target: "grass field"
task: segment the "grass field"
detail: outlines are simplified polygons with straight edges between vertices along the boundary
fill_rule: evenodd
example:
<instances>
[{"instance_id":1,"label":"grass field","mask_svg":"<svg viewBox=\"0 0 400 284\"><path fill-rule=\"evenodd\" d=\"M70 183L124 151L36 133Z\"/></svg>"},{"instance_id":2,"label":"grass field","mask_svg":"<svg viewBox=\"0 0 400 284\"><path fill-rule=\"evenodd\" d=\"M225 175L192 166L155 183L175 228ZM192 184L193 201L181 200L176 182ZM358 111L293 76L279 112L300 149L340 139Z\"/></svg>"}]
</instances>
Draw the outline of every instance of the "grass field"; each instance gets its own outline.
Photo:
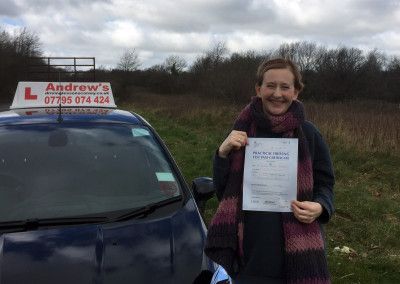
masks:
<instances>
[{"instance_id":1,"label":"grass field","mask_svg":"<svg viewBox=\"0 0 400 284\"><path fill-rule=\"evenodd\" d=\"M318 126L330 146L336 177L335 196L336 212L332 220L325 228L328 247L328 261L334 283L400 283L400 135L400 110L398 105L368 102L356 103L347 102L333 104L305 103L309 119ZM132 110L144 116L156 129L166 142L188 182L198 176L211 176L212 159L213 153L229 131L235 117L242 106L232 106L225 102L186 96L167 96L143 94L137 94L131 102L120 105L121 108ZM208 223L217 206L217 202L215 198L208 202L205 218ZM350 248L346 253L342 246Z\"/></svg>"}]
</instances>

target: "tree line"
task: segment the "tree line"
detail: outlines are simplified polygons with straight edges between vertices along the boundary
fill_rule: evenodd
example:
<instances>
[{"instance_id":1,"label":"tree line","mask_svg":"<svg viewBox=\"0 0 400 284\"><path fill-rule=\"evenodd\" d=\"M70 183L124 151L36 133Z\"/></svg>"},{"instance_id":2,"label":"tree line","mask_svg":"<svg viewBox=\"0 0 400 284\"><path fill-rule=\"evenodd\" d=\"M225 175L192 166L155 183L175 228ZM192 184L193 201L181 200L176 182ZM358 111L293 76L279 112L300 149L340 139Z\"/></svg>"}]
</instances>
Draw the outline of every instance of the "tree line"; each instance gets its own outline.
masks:
<instances>
[{"instance_id":1,"label":"tree line","mask_svg":"<svg viewBox=\"0 0 400 284\"><path fill-rule=\"evenodd\" d=\"M376 49L368 52L364 52L358 48L342 46L330 48L311 42L303 41L291 43L283 43L276 49L260 52L252 51L230 53L223 42L218 43L198 56L191 65L178 55L171 55L163 62L146 69L140 69L141 63L137 52L134 48L125 51L114 69L99 68L96 72L96 81L111 81L114 93L121 100L128 99L138 90L167 94L184 94L226 99L239 103L245 102L254 94L255 76L256 69L260 62L266 58L284 57L294 60L300 67L305 87L301 96L303 100L337 101L361 99L380 100L400 102L400 58L396 56L389 56ZM1 99L9 99L13 96L18 80L28 80L26 72L26 58L42 54L39 37L23 28L19 33L12 36L5 31L0 32L0 79L1 83L0 88Z\"/></svg>"},{"instance_id":2,"label":"tree line","mask_svg":"<svg viewBox=\"0 0 400 284\"><path fill-rule=\"evenodd\" d=\"M298 42L281 44L277 49L262 52L250 51L230 54L224 44L220 42L196 58L192 65L187 68L183 59L177 56L170 56L162 65L156 65L144 70L135 69L123 71L129 74L129 78L125 83L131 86L141 87L153 92L169 94L173 93L192 94L216 98L223 98L239 102L247 101L250 96L254 95L255 75L257 67L263 59L280 57L289 58L297 63L301 71L305 85L301 98L305 100L330 101L337 101L361 99L380 100L400 102L400 58L395 56L388 56L376 49L368 52L364 52L357 48L342 46L335 48L330 48L311 42ZM135 67L139 64L136 60Z\"/></svg>"}]
</instances>

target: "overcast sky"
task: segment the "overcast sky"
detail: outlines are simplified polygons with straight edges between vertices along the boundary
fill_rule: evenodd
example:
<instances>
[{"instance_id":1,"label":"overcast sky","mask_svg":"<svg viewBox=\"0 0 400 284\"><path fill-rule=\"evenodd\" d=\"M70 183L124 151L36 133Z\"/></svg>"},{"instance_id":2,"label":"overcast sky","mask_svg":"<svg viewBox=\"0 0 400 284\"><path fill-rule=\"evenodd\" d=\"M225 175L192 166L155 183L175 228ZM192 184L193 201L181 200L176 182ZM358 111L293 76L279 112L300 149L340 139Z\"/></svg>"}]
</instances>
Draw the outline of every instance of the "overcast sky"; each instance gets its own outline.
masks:
<instances>
[{"instance_id":1,"label":"overcast sky","mask_svg":"<svg viewBox=\"0 0 400 284\"><path fill-rule=\"evenodd\" d=\"M234 0L62 0L0 0L0 27L11 32L24 26L39 36L45 56L87 56L96 57L96 66L114 67L125 49L134 47L138 52L143 68L162 63L168 55L178 55L184 58L190 63L198 56L219 42L224 42L231 53L250 50L260 51L277 48L280 44L298 41L312 41L327 47L347 46L360 48L367 51L375 48L389 55L400 56L400 0Z\"/></svg>"}]
</instances>

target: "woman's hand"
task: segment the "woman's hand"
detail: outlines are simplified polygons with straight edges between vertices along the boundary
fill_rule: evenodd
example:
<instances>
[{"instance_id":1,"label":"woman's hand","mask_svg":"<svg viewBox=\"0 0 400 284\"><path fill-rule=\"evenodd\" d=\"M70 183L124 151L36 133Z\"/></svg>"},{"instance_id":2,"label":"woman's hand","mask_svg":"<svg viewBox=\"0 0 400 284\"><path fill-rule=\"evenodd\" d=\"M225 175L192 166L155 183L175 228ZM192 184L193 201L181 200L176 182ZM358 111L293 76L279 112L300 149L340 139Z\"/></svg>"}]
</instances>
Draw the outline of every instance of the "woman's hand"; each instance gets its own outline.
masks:
<instances>
[{"instance_id":1,"label":"woman's hand","mask_svg":"<svg viewBox=\"0 0 400 284\"><path fill-rule=\"evenodd\" d=\"M247 144L247 133L242 131L232 130L232 131L219 147L218 151L218 155L223 158L225 158L228 156L232 149L237 150L239 149Z\"/></svg>"},{"instance_id":2,"label":"woman's hand","mask_svg":"<svg viewBox=\"0 0 400 284\"><path fill-rule=\"evenodd\" d=\"M317 202L306 201L300 202L302 201L292 201L291 205L294 215L298 221L305 223L311 223L322 214L323 209L321 204Z\"/></svg>"}]
</instances>

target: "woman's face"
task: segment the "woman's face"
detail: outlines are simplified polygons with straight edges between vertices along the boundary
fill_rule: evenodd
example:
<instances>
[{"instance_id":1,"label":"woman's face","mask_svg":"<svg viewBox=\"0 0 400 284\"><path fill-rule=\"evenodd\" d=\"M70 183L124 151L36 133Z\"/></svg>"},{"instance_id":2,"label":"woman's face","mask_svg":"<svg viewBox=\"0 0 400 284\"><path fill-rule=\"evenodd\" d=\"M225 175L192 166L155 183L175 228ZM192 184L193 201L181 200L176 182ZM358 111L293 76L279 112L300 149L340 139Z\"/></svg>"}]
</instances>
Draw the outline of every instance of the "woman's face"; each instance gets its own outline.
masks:
<instances>
[{"instance_id":1,"label":"woman's face","mask_svg":"<svg viewBox=\"0 0 400 284\"><path fill-rule=\"evenodd\" d=\"M298 91L294 87L294 76L290 69L271 69L264 73L263 78L263 82L261 86L256 86L256 91L257 95L262 99L264 112L273 115L281 115L286 113L292 102L297 99L298 95Z\"/></svg>"}]
</instances>

